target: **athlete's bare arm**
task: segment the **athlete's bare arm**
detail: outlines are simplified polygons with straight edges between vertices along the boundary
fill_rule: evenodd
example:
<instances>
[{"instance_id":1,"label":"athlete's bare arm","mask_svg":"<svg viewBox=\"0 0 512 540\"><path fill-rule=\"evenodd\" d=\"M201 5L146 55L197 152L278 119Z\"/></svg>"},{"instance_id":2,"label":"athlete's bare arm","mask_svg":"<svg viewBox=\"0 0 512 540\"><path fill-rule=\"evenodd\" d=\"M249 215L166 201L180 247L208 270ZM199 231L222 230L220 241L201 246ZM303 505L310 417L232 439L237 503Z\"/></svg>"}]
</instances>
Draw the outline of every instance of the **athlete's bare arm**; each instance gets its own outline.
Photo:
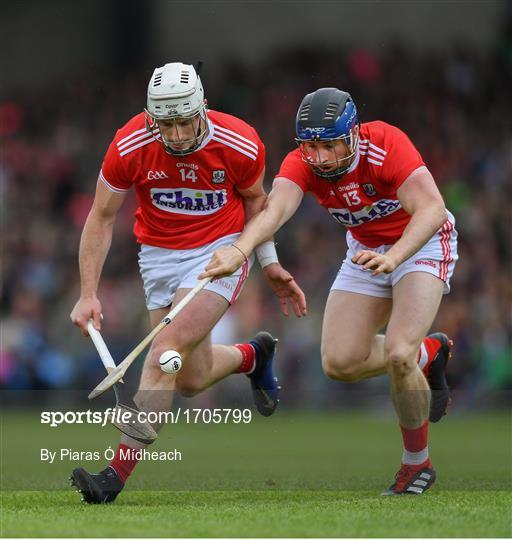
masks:
<instances>
[{"instance_id":1,"label":"athlete's bare arm","mask_svg":"<svg viewBox=\"0 0 512 540\"><path fill-rule=\"evenodd\" d=\"M277 178L274 182L274 186L266 201L264 209L255 215L246 225L240 237L236 242L237 247L229 246L221 248L215 252L203 273L199 276L201 279L208 276L219 277L232 274L244 263L245 259L259 244L273 237L274 233L294 214L303 197L303 192L296 184L285 178ZM289 273L279 263L271 263L262 270L270 286L279 298L282 312L288 316L288 301L297 317L305 316L307 312L305 295Z\"/></svg>"},{"instance_id":2,"label":"athlete's bare arm","mask_svg":"<svg viewBox=\"0 0 512 540\"><path fill-rule=\"evenodd\" d=\"M426 243L443 224L448 217L443 199L431 174L426 167L420 167L409 176L397 191L398 198L404 210L412 216L401 237L385 254L379 254L370 250L362 250L353 257L353 262L373 271L373 275L392 272L395 268L414 254Z\"/></svg>"},{"instance_id":3,"label":"athlete's bare arm","mask_svg":"<svg viewBox=\"0 0 512 540\"><path fill-rule=\"evenodd\" d=\"M94 202L83 229L81 237L79 252L79 263L81 283L81 291L79 299L70 315L71 320L79 327L84 335L88 335L87 326L89 318L93 319L95 328L100 330L101 326L100 318L101 310L101 305L97 297L97 291L102 269L111 244L113 227L117 213L126 197L126 193L116 193L107 188L102 181L98 179Z\"/></svg>"},{"instance_id":4,"label":"athlete's bare arm","mask_svg":"<svg viewBox=\"0 0 512 540\"><path fill-rule=\"evenodd\" d=\"M273 184L273 188L269 195L265 209L252 220L245 229L243 233L236 244L243 250L247 250L250 252L264 240L274 235L281 227L287 221L291 218L297 209L301 202L304 194L297 184L286 178L276 178Z\"/></svg>"},{"instance_id":5,"label":"athlete's bare arm","mask_svg":"<svg viewBox=\"0 0 512 540\"><path fill-rule=\"evenodd\" d=\"M285 178L276 178L264 209L250 220L245 227L240 237L236 242L237 247L244 253L248 255L260 244L274 235L279 229L295 212L303 198L303 192L295 183ZM211 276L218 277L229 275L235 271L244 263L245 259L240 251L231 247L225 247L216 251L200 278Z\"/></svg>"},{"instance_id":6,"label":"athlete's bare arm","mask_svg":"<svg viewBox=\"0 0 512 540\"><path fill-rule=\"evenodd\" d=\"M264 189L263 184L265 170L264 168L260 175L254 184L250 188L244 189L237 189L243 199L245 218L246 223L250 221L252 217L259 213L263 208L267 199L267 195Z\"/></svg>"}]
</instances>

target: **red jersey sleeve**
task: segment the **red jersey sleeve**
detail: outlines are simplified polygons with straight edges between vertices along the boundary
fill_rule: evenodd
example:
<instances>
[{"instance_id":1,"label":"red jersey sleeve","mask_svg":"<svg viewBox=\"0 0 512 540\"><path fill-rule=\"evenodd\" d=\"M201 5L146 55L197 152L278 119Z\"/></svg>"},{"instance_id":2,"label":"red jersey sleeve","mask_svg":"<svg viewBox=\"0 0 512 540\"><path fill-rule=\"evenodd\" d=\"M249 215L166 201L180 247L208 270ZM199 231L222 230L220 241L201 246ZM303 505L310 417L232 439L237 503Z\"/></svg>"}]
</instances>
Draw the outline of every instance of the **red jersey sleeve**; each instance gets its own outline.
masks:
<instances>
[{"instance_id":1,"label":"red jersey sleeve","mask_svg":"<svg viewBox=\"0 0 512 540\"><path fill-rule=\"evenodd\" d=\"M250 163L245 168L243 176L236 184L239 189L248 189L258 180L265 166L266 150L264 145L257 133L253 128L252 130L253 137L251 141L248 140L246 144L250 145L247 149L253 149L249 152L252 153L256 148L256 159L249 159Z\"/></svg>"},{"instance_id":2,"label":"red jersey sleeve","mask_svg":"<svg viewBox=\"0 0 512 540\"><path fill-rule=\"evenodd\" d=\"M128 162L129 158L121 156L118 147L118 133L110 145L105 155L100 174L100 178L106 183L108 187L114 191L126 191L131 187L133 180L128 170Z\"/></svg>"},{"instance_id":3,"label":"red jersey sleeve","mask_svg":"<svg viewBox=\"0 0 512 540\"><path fill-rule=\"evenodd\" d=\"M283 177L297 184L303 192L309 191L309 180L311 175L311 171L308 166L303 160L298 149L297 150L291 151L284 159L276 177Z\"/></svg>"},{"instance_id":4,"label":"red jersey sleeve","mask_svg":"<svg viewBox=\"0 0 512 540\"><path fill-rule=\"evenodd\" d=\"M398 189L414 170L425 164L420 154L410 139L405 133L395 126L388 125L385 134L385 146L387 153L383 167L383 175L395 189Z\"/></svg>"}]
</instances>

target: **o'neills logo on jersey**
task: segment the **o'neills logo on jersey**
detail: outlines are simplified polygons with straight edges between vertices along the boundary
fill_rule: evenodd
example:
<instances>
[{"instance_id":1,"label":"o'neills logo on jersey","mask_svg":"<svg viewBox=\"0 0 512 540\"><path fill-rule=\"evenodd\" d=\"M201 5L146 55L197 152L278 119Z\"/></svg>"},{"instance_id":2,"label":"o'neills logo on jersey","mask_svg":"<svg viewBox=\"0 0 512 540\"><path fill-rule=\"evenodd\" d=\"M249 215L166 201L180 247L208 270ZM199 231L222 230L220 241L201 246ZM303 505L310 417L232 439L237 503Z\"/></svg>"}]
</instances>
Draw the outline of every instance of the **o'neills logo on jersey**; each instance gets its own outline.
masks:
<instances>
[{"instance_id":1,"label":"o'neills logo on jersey","mask_svg":"<svg viewBox=\"0 0 512 540\"><path fill-rule=\"evenodd\" d=\"M350 212L348 209L341 208L328 208L328 210L335 220L343 225L350 227L361 225L363 223L387 216L395 212L401 208L401 203L397 200L392 200L382 199L357 211Z\"/></svg>"},{"instance_id":2,"label":"o'neills logo on jersey","mask_svg":"<svg viewBox=\"0 0 512 540\"><path fill-rule=\"evenodd\" d=\"M197 190L185 188L179 189L161 189L153 188L151 191L151 200L153 205L162 210L173 213L192 215L196 215L200 214L205 215L214 213L221 209L227 202L227 192L225 189L212 191L206 190Z\"/></svg>"}]
</instances>

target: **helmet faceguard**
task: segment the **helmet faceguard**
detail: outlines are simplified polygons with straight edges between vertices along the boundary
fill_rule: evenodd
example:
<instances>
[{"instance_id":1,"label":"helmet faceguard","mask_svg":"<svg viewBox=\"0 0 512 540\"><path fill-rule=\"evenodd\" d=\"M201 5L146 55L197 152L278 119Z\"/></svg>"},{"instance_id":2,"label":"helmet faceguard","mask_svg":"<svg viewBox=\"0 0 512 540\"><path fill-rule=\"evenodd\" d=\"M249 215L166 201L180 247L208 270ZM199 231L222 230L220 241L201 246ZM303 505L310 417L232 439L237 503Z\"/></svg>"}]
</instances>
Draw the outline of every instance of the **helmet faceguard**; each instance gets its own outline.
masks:
<instances>
[{"instance_id":1,"label":"helmet faceguard","mask_svg":"<svg viewBox=\"0 0 512 540\"><path fill-rule=\"evenodd\" d=\"M354 160L357 152L359 136L357 109L350 95L346 92L333 88L323 88L305 96L299 108L296 119L296 141L301 152L302 158L318 176L326 180L335 182L342 178L348 171ZM334 152L334 160L327 162L320 162L318 147L316 143L324 143L329 144ZM338 141L343 141L341 156L336 156L336 148L340 148Z\"/></svg>"},{"instance_id":2,"label":"helmet faceguard","mask_svg":"<svg viewBox=\"0 0 512 540\"><path fill-rule=\"evenodd\" d=\"M144 111L146 120L146 129L152 133L155 129L159 130L163 146L167 152L175 156L183 156L192 153L198 149L208 133L208 126L204 93L200 79L193 66L180 63L170 63L155 69L148 86L147 107Z\"/></svg>"}]
</instances>

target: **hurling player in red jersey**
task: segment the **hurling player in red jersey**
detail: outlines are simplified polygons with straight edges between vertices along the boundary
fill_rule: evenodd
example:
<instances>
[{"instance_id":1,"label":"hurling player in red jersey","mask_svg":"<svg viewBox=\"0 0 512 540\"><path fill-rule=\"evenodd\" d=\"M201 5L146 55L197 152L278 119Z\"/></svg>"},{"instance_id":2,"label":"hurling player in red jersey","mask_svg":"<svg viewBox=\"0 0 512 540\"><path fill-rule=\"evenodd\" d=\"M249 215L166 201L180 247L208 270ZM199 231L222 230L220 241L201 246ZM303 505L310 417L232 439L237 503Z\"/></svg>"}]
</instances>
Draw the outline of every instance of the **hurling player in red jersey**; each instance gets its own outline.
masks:
<instances>
[{"instance_id":1,"label":"hurling player in red jersey","mask_svg":"<svg viewBox=\"0 0 512 540\"><path fill-rule=\"evenodd\" d=\"M265 166L265 149L256 131L242 120L229 115L207 109L201 82L193 66L180 63L171 63L155 69L148 86L147 109L134 117L117 132L106 154L97 183L94 203L83 229L79 256L81 283L81 295L71 314L72 321L87 335L87 323L91 318L96 329L100 329L102 308L97 292L101 271L111 243L113 224L128 191L133 185L138 201L133 231L140 246L139 263L151 325L155 326L167 315L170 305L178 303L197 283L198 276L217 248L234 244L247 221L262 209L267 198L263 186ZM264 416L272 415L277 406L279 389L272 367L276 341L269 332L259 332L251 342L228 346L211 344L210 332L239 294L254 258L245 256L240 269L227 277L210 282L155 339L146 358L135 401L143 411L170 411L174 388L186 396L193 396L234 372L248 374L257 410ZM98 474L91 474L80 467L72 472L71 480L87 503L102 503L114 501L137 462L132 451L146 446L125 434L110 465ZM305 313L305 297L288 272L278 264L273 242L263 238L263 244L255 250L266 279L285 304L289 301L297 317ZM159 364L160 355L168 350L178 351L183 359L183 368L175 375L164 373Z\"/></svg>"},{"instance_id":2,"label":"hurling player in red jersey","mask_svg":"<svg viewBox=\"0 0 512 540\"><path fill-rule=\"evenodd\" d=\"M435 318L443 294L449 292L449 282L457 257L456 234L453 217L447 210L432 176L409 138L397 128L380 121L359 124L355 103L349 94L335 88L323 88L305 96L297 113L296 128L298 148L286 156L277 175L265 209L248 224L234 247L224 247L215 254L200 277L228 275L240 266L244 259L262 240L271 236L295 213L305 193L310 192L335 220L347 228L347 255L332 286L325 310L322 338L322 361L324 372L333 379L350 382L389 373L392 397L400 425L404 447L401 466L394 482L384 494L421 494L435 482L435 475L428 453L428 425L441 419L448 405L449 393L445 373L452 343L445 334L439 333L425 337ZM387 325L385 334L378 333Z\"/></svg>"}]
</instances>

